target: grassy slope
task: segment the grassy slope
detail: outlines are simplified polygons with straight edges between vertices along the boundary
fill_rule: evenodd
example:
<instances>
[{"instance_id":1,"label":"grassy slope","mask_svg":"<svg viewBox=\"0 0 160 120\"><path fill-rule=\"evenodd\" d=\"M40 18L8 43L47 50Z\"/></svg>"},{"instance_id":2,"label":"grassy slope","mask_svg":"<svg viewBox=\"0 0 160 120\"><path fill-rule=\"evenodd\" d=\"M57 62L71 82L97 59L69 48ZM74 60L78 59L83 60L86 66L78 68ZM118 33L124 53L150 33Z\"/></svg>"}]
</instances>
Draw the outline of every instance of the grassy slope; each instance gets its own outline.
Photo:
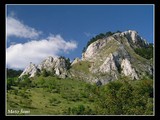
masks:
<instances>
[{"instance_id":1,"label":"grassy slope","mask_svg":"<svg viewBox=\"0 0 160 120\"><path fill-rule=\"evenodd\" d=\"M22 109L26 110L30 110L30 115L54 115L77 114L91 114L89 115L96 114L153 114L153 98L150 96L153 90L153 80L146 80L132 81L127 78L123 78L119 80L115 81L103 86L99 87L85 83L86 82L76 80L68 79L59 79L55 77L35 77L31 84L37 85L28 88L24 87L20 89L16 86L12 86L12 89L7 91L7 110L18 110ZM68 109L72 109L72 113L68 113ZM119 106L122 104L121 108ZM82 108L85 107L85 110ZM43 80L45 81L43 84ZM131 94L128 96L126 95Z\"/></svg>"},{"instance_id":2,"label":"grassy slope","mask_svg":"<svg viewBox=\"0 0 160 120\"><path fill-rule=\"evenodd\" d=\"M42 79L43 79L49 82L49 81L53 81L50 83L54 83L57 87L54 88L55 92L54 91L50 91L46 88L41 87L37 87L26 89L25 88L19 89L14 87L13 90L9 90L7 94L7 109L18 109L22 108L26 110L30 109L31 114L49 114L53 115L60 114L64 114L65 110L66 112L68 108L71 107L71 108L79 105L90 106L88 107L93 108L94 106L94 104L86 99L85 96L83 98L83 90L85 90L85 85L86 87L87 83L80 81L68 79L62 79L60 80L55 77L49 77L45 78L41 77L39 77L34 81L38 84L37 82ZM22 96L20 93L24 94L29 95L29 98L23 97ZM16 89L18 90L16 96L15 93ZM51 104L50 100L53 99ZM56 89L58 89L58 92L55 90Z\"/></svg>"},{"instance_id":3,"label":"grassy slope","mask_svg":"<svg viewBox=\"0 0 160 120\"><path fill-rule=\"evenodd\" d=\"M83 80L87 81L88 78L93 76L93 75L89 70L91 67L91 63L88 61L81 61L75 64L71 67L70 71L72 74L72 78L74 76L75 79Z\"/></svg>"}]
</instances>

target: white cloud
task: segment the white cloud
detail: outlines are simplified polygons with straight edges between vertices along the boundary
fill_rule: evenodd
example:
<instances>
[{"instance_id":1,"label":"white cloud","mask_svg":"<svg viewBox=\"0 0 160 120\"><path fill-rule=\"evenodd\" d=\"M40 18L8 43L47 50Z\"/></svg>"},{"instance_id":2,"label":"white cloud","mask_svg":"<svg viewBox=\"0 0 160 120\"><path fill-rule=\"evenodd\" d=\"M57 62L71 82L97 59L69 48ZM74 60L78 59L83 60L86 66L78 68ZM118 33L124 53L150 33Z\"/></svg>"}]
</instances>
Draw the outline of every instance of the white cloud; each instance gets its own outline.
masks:
<instances>
[{"instance_id":1,"label":"white cloud","mask_svg":"<svg viewBox=\"0 0 160 120\"><path fill-rule=\"evenodd\" d=\"M12 45L8 48L7 48L6 52L7 67L12 68L20 69L24 69L30 62L37 64L38 64L45 58L49 56L57 56L62 52L69 52L69 51L74 49L77 48L77 43L74 41L66 41L59 35L53 36L55 35L52 35L48 37L48 38L36 41L31 41L23 44L19 43L19 44Z\"/></svg>"},{"instance_id":2,"label":"white cloud","mask_svg":"<svg viewBox=\"0 0 160 120\"><path fill-rule=\"evenodd\" d=\"M6 21L7 25L7 30L6 28L7 37L14 36L21 38L38 38L38 36L43 32L39 31L35 30L35 29L24 24L20 21L19 20L14 18L14 17L9 16L8 18L7 16L7 23Z\"/></svg>"}]
</instances>

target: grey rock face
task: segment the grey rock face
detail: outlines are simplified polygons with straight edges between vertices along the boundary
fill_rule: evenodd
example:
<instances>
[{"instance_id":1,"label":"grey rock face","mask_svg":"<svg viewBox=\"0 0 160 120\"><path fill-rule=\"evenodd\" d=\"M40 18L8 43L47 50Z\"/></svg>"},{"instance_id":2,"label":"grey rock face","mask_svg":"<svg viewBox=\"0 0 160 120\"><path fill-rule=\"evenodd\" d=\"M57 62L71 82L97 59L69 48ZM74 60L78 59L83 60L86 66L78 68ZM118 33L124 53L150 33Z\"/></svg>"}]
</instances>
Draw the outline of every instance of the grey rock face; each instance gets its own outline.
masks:
<instances>
[{"instance_id":1,"label":"grey rock face","mask_svg":"<svg viewBox=\"0 0 160 120\"><path fill-rule=\"evenodd\" d=\"M139 36L138 32L132 30L128 30L120 33L116 33L111 36L100 39L90 44L84 53L82 53L82 61L88 61L92 63L90 68L89 69L90 72L95 75L98 76L98 80L99 80L104 84L108 83L108 82L113 80L118 79L119 76L127 76L131 78L132 79L139 79L146 75L146 73L152 75L153 75L153 68L149 61L150 60L145 59L140 56L137 56L137 55L134 51L135 48L147 47L149 45L148 44L145 39ZM89 80L96 83L97 79L95 78L90 78L93 80ZM110 45L112 46L110 48L109 44Z\"/></svg>"},{"instance_id":2,"label":"grey rock face","mask_svg":"<svg viewBox=\"0 0 160 120\"><path fill-rule=\"evenodd\" d=\"M115 38L111 36L103 39L100 39L96 41L89 45L85 53L82 53L82 60L86 60L90 61L91 60L92 61L97 54L99 50L103 49L103 47L105 47L107 43L113 40Z\"/></svg>"},{"instance_id":3,"label":"grey rock face","mask_svg":"<svg viewBox=\"0 0 160 120\"><path fill-rule=\"evenodd\" d=\"M123 32L119 35L124 36L125 36L134 43L135 43L139 40L137 39L138 37L138 33L135 31L130 30L128 31Z\"/></svg>"},{"instance_id":4,"label":"grey rock face","mask_svg":"<svg viewBox=\"0 0 160 120\"><path fill-rule=\"evenodd\" d=\"M35 64L30 63L30 65L26 67L22 73L19 77L20 78L25 75L29 75L29 77L33 77L37 74L38 70L38 69L35 65Z\"/></svg>"},{"instance_id":5,"label":"grey rock face","mask_svg":"<svg viewBox=\"0 0 160 120\"><path fill-rule=\"evenodd\" d=\"M123 59L121 64L122 72L125 76L129 76L133 79L139 79L137 73L136 73L134 68L132 68L132 66L129 60L127 59Z\"/></svg>"},{"instance_id":6,"label":"grey rock face","mask_svg":"<svg viewBox=\"0 0 160 120\"><path fill-rule=\"evenodd\" d=\"M121 33L120 32L120 36L126 37L130 43L134 43L131 45L136 45L133 47L143 47L148 45L147 41L138 35L138 32L137 32L133 30L127 30L129 31L125 31Z\"/></svg>"},{"instance_id":7,"label":"grey rock face","mask_svg":"<svg viewBox=\"0 0 160 120\"><path fill-rule=\"evenodd\" d=\"M107 37L108 38L100 39L98 40L89 45L85 52L86 53L82 53L82 60L89 60L89 61L93 59L94 59L94 58L97 54L98 51L102 49L102 48L106 46L106 44L110 42L111 41L116 40L118 44L121 44L121 40L123 36L124 37L128 40L126 44L135 48L138 47L143 47L148 45L148 44L145 39L144 39L137 34L139 33L133 30L127 30L129 31L125 31L121 33L116 33L111 36Z\"/></svg>"},{"instance_id":8,"label":"grey rock face","mask_svg":"<svg viewBox=\"0 0 160 120\"><path fill-rule=\"evenodd\" d=\"M63 73L64 74L65 72L65 76L67 74L66 71L66 67L65 60L61 58L56 57L54 58L50 56L51 57L49 57L43 61L39 66L38 64L38 68L41 70L45 69L47 71L51 72L55 72L55 74L59 76Z\"/></svg>"},{"instance_id":9,"label":"grey rock face","mask_svg":"<svg viewBox=\"0 0 160 120\"><path fill-rule=\"evenodd\" d=\"M106 40L98 40L96 41L90 45L88 47L86 51L82 56L83 56L82 59L83 60L88 60L93 58L95 54L96 55L97 54L97 50L98 50L102 48L106 45Z\"/></svg>"},{"instance_id":10,"label":"grey rock face","mask_svg":"<svg viewBox=\"0 0 160 120\"><path fill-rule=\"evenodd\" d=\"M72 62L71 66L81 61L79 58L74 58L76 59Z\"/></svg>"},{"instance_id":11,"label":"grey rock face","mask_svg":"<svg viewBox=\"0 0 160 120\"><path fill-rule=\"evenodd\" d=\"M67 74L66 66L65 61L63 58L56 57L54 58L50 56L47 58L42 62L38 65L36 66L32 64L31 64L27 67L26 68L20 76L21 78L24 74L25 75L29 74L30 76L28 77L33 77L37 74L35 73L42 73L43 70L46 70L47 72L54 73L58 76L64 78L65 78L65 77Z\"/></svg>"},{"instance_id":12,"label":"grey rock face","mask_svg":"<svg viewBox=\"0 0 160 120\"><path fill-rule=\"evenodd\" d=\"M103 73L106 73L114 70L117 71L117 69L115 61L111 52L110 55L106 58L105 62L101 65L99 71Z\"/></svg>"}]
</instances>

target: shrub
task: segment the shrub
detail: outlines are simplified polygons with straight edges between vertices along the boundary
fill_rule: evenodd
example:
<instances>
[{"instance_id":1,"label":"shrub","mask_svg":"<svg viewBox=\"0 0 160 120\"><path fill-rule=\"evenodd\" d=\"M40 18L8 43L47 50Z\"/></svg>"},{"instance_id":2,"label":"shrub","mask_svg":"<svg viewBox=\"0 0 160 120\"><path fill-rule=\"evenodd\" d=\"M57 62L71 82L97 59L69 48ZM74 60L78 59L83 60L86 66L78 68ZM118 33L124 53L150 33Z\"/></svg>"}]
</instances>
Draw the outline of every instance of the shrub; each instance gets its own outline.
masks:
<instances>
[{"instance_id":1,"label":"shrub","mask_svg":"<svg viewBox=\"0 0 160 120\"><path fill-rule=\"evenodd\" d=\"M42 71L42 76L45 77L49 76L49 74L44 68Z\"/></svg>"},{"instance_id":2,"label":"shrub","mask_svg":"<svg viewBox=\"0 0 160 120\"><path fill-rule=\"evenodd\" d=\"M135 52L139 55L147 59L149 59L153 58L153 44L150 43L148 47L138 48L135 49Z\"/></svg>"},{"instance_id":3,"label":"shrub","mask_svg":"<svg viewBox=\"0 0 160 120\"><path fill-rule=\"evenodd\" d=\"M12 77L10 78L17 77L23 72L22 70L18 70L10 69L7 68L7 77Z\"/></svg>"},{"instance_id":4,"label":"shrub","mask_svg":"<svg viewBox=\"0 0 160 120\"><path fill-rule=\"evenodd\" d=\"M7 88L8 90L12 88L11 87L14 83L14 82L12 78L7 78Z\"/></svg>"},{"instance_id":5,"label":"shrub","mask_svg":"<svg viewBox=\"0 0 160 120\"><path fill-rule=\"evenodd\" d=\"M50 105L55 106L56 106L56 105L61 103L61 101L60 101L55 98L50 98L49 101Z\"/></svg>"},{"instance_id":6,"label":"shrub","mask_svg":"<svg viewBox=\"0 0 160 120\"><path fill-rule=\"evenodd\" d=\"M67 111L66 109L64 113L65 114L67 114L72 115L70 114L77 115L93 115L96 113L88 106L85 107L83 104L80 104L80 105L72 107L68 107Z\"/></svg>"}]
</instances>

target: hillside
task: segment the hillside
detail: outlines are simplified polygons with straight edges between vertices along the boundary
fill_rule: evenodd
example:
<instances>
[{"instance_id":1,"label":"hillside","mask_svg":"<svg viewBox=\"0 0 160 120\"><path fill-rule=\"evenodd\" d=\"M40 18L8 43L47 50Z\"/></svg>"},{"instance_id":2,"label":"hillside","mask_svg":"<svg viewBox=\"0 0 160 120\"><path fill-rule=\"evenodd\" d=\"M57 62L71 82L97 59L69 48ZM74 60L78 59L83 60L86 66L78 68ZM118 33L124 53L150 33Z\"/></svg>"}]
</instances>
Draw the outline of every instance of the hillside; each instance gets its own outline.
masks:
<instances>
[{"instance_id":1,"label":"hillside","mask_svg":"<svg viewBox=\"0 0 160 120\"><path fill-rule=\"evenodd\" d=\"M136 31L132 31L130 30L123 32L119 33L115 33L112 35L98 39L89 45L85 52L83 53L82 54L82 59L81 59L77 62L73 61L74 63L70 69L72 76L79 77L84 80L93 83L99 81L101 81L103 85L104 84L108 83L109 81L113 81L123 76L127 76L134 80L142 79L145 76L149 76L149 77L153 76L153 66L152 59L147 59L143 57L144 55L147 56L146 54L152 53L147 51L144 54L145 50L149 49L153 52L153 51L154 50L149 48L149 44L141 37L140 37ZM139 55L142 54L141 48L143 51L143 55Z\"/></svg>"},{"instance_id":2,"label":"hillside","mask_svg":"<svg viewBox=\"0 0 160 120\"><path fill-rule=\"evenodd\" d=\"M83 51L82 58L75 58L73 62L70 62L69 58L62 57L54 57L50 56L43 60L40 64L36 65L31 62L20 75L16 75L12 77L7 77L7 110L13 109L18 111L22 109L31 112L27 113L11 113L8 110L8 115L20 115L18 114L27 115L75 115L153 115L153 75L154 71L153 64L153 45L146 42L136 31L129 30L122 32L119 31L114 33L108 32L107 33L98 35L90 40Z\"/></svg>"},{"instance_id":3,"label":"hillside","mask_svg":"<svg viewBox=\"0 0 160 120\"><path fill-rule=\"evenodd\" d=\"M30 79L26 79L23 81L17 82L10 88L12 89L7 90L7 110L20 111L22 110L27 112L26 113L22 112L16 113L6 113L9 115L134 115L153 115L153 80L149 79L144 79L137 81L133 81L126 78L122 78L116 81L114 81L102 86L92 85L79 80L71 79L64 79L50 76L46 77L40 76Z\"/></svg>"},{"instance_id":4,"label":"hillside","mask_svg":"<svg viewBox=\"0 0 160 120\"><path fill-rule=\"evenodd\" d=\"M41 74L45 72L47 72L50 74L56 75L60 77L61 78L66 78L66 77L84 80L84 81L92 83L100 82L103 84L107 84L108 82L116 80L124 76L130 77L132 80L136 80L141 79L145 76L152 77L153 75L153 66L152 59L145 59L148 58L152 58L153 54L149 54L154 50L150 48L153 47L148 43L135 31L130 30L128 31L113 33L107 32L106 34L102 34L98 35L93 39L93 38L88 42L87 47L84 53L82 53L82 59L76 58L70 66L70 64L69 60L64 57L60 57L54 58L50 56L43 61L39 65L35 65L31 63L30 64L23 72L20 76L19 78L22 78L24 74L25 75L29 74L29 77L33 77L37 75L37 74ZM149 55L146 54L148 53Z\"/></svg>"}]
</instances>

